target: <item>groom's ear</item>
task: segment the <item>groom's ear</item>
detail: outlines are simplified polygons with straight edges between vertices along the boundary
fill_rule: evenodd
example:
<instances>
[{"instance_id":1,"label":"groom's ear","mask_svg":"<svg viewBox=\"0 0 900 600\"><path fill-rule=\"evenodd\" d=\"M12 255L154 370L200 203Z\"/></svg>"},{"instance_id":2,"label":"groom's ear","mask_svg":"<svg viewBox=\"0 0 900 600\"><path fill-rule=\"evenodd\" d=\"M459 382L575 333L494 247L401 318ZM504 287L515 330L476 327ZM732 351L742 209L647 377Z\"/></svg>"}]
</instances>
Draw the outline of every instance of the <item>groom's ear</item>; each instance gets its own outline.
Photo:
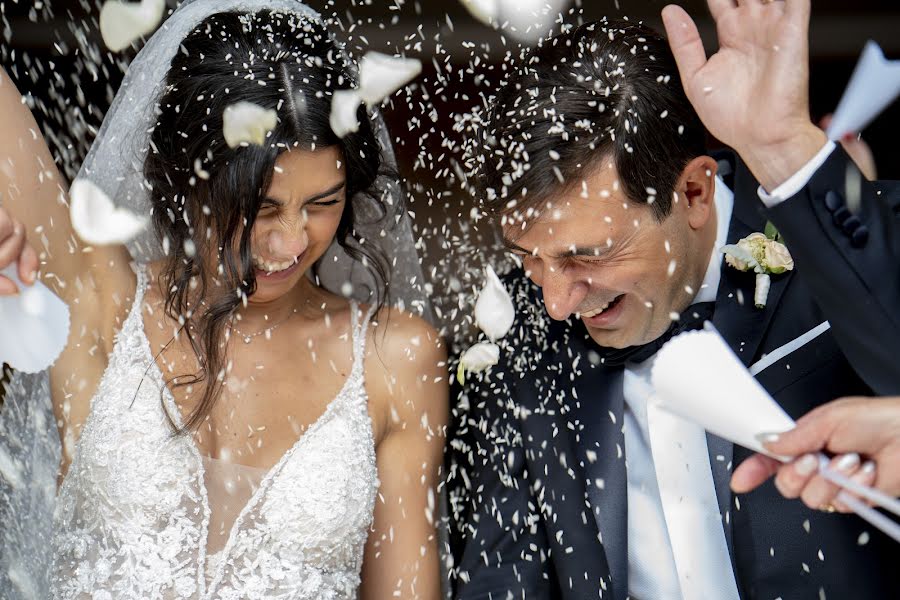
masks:
<instances>
[{"instance_id":1,"label":"groom's ear","mask_svg":"<svg viewBox=\"0 0 900 600\"><path fill-rule=\"evenodd\" d=\"M692 159L684 168L676 184L675 193L678 197L677 209L685 211L686 217L691 228L696 230L702 228L714 214L715 180L718 165L712 157L703 155Z\"/></svg>"}]
</instances>

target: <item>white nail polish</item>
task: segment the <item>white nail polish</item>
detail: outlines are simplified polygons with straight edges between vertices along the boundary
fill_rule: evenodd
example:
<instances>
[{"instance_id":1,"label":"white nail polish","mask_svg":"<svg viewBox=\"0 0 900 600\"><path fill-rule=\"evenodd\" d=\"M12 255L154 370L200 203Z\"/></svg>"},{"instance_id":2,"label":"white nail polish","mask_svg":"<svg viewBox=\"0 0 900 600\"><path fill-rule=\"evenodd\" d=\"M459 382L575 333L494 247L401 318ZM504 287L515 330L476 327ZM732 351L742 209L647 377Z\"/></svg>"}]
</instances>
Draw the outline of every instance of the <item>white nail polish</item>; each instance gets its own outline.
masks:
<instances>
[{"instance_id":1,"label":"white nail polish","mask_svg":"<svg viewBox=\"0 0 900 600\"><path fill-rule=\"evenodd\" d=\"M810 454L806 454L796 461L794 467L797 473L802 476L806 476L811 474L817 470L819 462L816 456Z\"/></svg>"},{"instance_id":2,"label":"white nail polish","mask_svg":"<svg viewBox=\"0 0 900 600\"><path fill-rule=\"evenodd\" d=\"M873 474L876 470L876 462L869 460L864 463L861 469L862 473L868 475Z\"/></svg>"},{"instance_id":3,"label":"white nail polish","mask_svg":"<svg viewBox=\"0 0 900 600\"><path fill-rule=\"evenodd\" d=\"M769 443L773 443L777 442L780 438L780 434L776 433L758 433L755 437L760 443L764 444Z\"/></svg>"},{"instance_id":4,"label":"white nail polish","mask_svg":"<svg viewBox=\"0 0 900 600\"><path fill-rule=\"evenodd\" d=\"M835 465L836 470L847 471L859 465L860 457L857 453L850 453L844 455L839 458Z\"/></svg>"}]
</instances>

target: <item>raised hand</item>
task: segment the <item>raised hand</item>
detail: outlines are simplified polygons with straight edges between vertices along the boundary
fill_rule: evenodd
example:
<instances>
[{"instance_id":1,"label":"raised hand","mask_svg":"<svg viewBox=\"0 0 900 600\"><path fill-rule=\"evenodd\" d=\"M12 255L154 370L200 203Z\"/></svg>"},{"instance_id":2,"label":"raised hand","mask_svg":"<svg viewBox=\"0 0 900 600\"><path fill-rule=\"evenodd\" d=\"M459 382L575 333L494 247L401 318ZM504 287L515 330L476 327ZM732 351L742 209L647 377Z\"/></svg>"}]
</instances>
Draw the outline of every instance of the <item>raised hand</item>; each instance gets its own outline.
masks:
<instances>
[{"instance_id":1,"label":"raised hand","mask_svg":"<svg viewBox=\"0 0 900 600\"><path fill-rule=\"evenodd\" d=\"M17 263L19 280L29 285L35 281L36 273L39 264L37 255L33 248L28 244L24 225L13 217L6 209L0 207L0 272L13 263ZM20 291L14 281L6 276L0 275L0 296L14 294Z\"/></svg>"},{"instance_id":2,"label":"raised hand","mask_svg":"<svg viewBox=\"0 0 900 600\"><path fill-rule=\"evenodd\" d=\"M764 187L771 191L800 169L826 142L826 136L810 119L808 104L808 31L810 0L771 1L767 0L707 0L715 21L720 49L707 59L695 22L680 6L668 5L661 14L686 94L706 127L715 137L735 149Z\"/></svg>"}]
</instances>

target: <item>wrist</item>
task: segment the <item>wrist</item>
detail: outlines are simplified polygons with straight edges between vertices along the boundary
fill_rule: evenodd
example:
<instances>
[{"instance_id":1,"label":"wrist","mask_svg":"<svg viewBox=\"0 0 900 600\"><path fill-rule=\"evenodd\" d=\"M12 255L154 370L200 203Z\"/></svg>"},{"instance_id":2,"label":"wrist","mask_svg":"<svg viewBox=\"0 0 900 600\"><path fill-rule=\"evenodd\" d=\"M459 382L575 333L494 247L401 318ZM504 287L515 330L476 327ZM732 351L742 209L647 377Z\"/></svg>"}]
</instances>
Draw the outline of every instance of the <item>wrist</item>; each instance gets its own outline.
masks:
<instances>
[{"instance_id":1,"label":"wrist","mask_svg":"<svg viewBox=\"0 0 900 600\"><path fill-rule=\"evenodd\" d=\"M765 190L770 193L799 171L819 152L828 141L824 132L810 122L797 128L778 141L745 146L735 149L750 170Z\"/></svg>"}]
</instances>

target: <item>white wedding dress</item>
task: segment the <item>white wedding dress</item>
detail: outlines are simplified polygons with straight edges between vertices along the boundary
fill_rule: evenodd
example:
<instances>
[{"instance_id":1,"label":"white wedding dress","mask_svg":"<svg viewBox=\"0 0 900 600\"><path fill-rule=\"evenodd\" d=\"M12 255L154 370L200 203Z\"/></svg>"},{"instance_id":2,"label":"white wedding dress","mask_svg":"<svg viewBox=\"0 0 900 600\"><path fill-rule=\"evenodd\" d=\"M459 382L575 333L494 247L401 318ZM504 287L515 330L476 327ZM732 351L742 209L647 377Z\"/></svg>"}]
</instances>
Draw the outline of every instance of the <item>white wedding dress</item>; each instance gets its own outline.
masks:
<instances>
[{"instance_id":1,"label":"white wedding dress","mask_svg":"<svg viewBox=\"0 0 900 600\"><path fill-rule=\"evenodd\" d=\"M365 333L370 315L359 318L357 305L351 306L353 365L347 381L322 415L268 473L202 457L191 436L175 436L161 405L160 391L171 416L181 416L156 364L144 331L141 307L148 276L140 269L134 303L115 343L58 498L53 530L51 585L53 598L92 598L96 600L201 598L218 599L268 598L329 600L357 597L363 555L378 486L373 435L367 407L363 364Z\"/></svg>"}]
</instances>

